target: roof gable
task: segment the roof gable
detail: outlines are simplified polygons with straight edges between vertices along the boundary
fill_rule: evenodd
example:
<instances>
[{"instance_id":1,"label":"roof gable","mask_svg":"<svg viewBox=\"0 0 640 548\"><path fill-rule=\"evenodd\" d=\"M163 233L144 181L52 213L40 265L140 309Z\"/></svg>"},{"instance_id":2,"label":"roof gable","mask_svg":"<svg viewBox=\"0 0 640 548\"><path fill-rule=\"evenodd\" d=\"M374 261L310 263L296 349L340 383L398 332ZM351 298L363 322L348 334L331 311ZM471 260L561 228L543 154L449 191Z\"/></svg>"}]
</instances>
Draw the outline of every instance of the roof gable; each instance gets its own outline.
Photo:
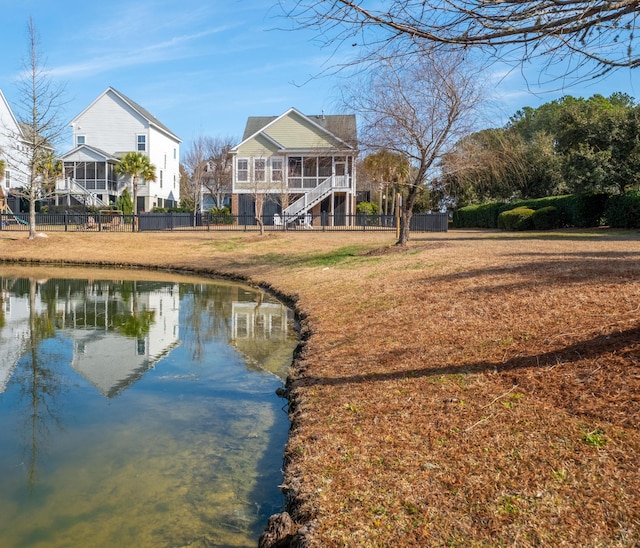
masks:
<instances>
[{"instance_id":1,"label":"roof gable","mask_svg":"<svg viewBox=\"0 0 640 548\"><path fill-rule=\"evenodd\" d=\"M178 137L168 128L141 106L123 94L111 87L109 87L88 106L80 113L71 120L70 124L72 125L97 103L101 98L107 95L111 95L114 96L149 123L149 124L178 142L182 140Z\"/></svg>"},{"instance_id":2,"label":"roof gable","mask_svg":"<svg viewBox=\"0 0 640 548\"><path fill-rule=\"evenodd\" d=\"M100 161L117 160L117 158L98 148L86 144L78 146L61 156L63 161Z\"/></svg>"},{"instance_id":3,"label":"roof gable","mask_svg":"<svg viewBox=\"0 0 640 548\"><path fill-rule=\"evenodd\" d=\"M293 107L280 116L269 116L249 117L246 124L242 142L231 150L236 151L246 143L260 135L279 145L281 149L328 148L355 149L357 145L357 139L355 115L326 115L308 116L301 113Z\"/></svg>"}]
</instances>

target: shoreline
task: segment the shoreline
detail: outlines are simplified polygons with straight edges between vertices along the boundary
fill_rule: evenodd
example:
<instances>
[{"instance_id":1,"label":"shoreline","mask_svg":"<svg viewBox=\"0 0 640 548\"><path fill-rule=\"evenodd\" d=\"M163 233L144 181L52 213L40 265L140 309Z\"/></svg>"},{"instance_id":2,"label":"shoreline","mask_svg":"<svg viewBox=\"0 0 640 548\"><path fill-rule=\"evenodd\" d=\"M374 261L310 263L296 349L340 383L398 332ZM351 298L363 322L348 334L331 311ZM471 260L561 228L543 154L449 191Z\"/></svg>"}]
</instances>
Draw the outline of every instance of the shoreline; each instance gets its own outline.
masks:
<instances>
[{"instance_id":1,"label":"shoreline","mask_svg":"<svg viewBox=\"0 0 640 548\"><path fill-rule=\"evenodd\" d=\"M444 234L414 234L407 249L396 249L385 234L285 234L260 236L239 234L57 234L33 241L0 235L0 259L64 263L90 257L90 264L165 269L237 280L267 290L293 307L300 320L300 340L286 385L291 426L285 451L283 491L296 536L286 540L300 546L399 545L570 545L631 547L640 542L640 479L637 474L637 457L640 453L640 327L636 305L640 300L640 235L637 231L571 230L542 233L513 233L459 230Z\"/></svg>"}]
</instances>

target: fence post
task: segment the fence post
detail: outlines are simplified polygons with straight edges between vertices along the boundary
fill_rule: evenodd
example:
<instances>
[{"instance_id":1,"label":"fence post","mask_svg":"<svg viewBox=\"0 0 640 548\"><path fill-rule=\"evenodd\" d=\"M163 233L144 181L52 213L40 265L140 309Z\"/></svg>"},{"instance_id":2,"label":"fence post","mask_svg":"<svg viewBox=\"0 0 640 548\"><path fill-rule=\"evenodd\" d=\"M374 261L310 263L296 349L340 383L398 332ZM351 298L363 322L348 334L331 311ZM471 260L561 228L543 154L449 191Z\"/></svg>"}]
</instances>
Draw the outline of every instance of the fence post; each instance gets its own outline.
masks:
<instances>
[{"instance_id":1,"label":"fence post","mask_svg":"<svg viewBox=\"0 0 640 548\"><path fill-rule=\"evenodd\" d=\"M69 215L67 211L66 210L64 214L64 218L65 232L69 231L68 230L68 219Z\"/></svg>"},{"instance_id":2,"label":"fence post","mask_svg":"<svg viewBox=\"0 0 640 548\"><path fill-rule=\"evenodd\" d=\"M98 225L98 230L99 232L102 231L102 224L101 213L99 210L97 215L98 219L97 221Z\"/></svg>"}]
</instances>

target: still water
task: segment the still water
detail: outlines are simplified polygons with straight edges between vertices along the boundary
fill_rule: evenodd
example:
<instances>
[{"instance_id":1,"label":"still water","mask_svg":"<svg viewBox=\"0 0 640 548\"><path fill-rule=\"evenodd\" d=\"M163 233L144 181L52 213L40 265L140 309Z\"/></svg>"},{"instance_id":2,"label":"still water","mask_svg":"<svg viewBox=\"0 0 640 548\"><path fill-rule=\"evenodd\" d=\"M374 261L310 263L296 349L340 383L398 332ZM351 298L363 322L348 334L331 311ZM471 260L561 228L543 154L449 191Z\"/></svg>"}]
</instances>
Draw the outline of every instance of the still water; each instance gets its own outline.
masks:
<instances>
[{"instance_id":1,"label":"still water","mask_svg":"<svg viewBox=\"0 0 640 548\"><path fill-rule=\"evenodd\" d=\"M269 295L241 285L156 273L17 267L0 265L0 545L4 547L105 547L254 546L268 516L281 510L283 502L279 489L283 451L289 425L282 401L274 394L286 375L297 339L292 312Z\"/></svg>"}]
</instances>

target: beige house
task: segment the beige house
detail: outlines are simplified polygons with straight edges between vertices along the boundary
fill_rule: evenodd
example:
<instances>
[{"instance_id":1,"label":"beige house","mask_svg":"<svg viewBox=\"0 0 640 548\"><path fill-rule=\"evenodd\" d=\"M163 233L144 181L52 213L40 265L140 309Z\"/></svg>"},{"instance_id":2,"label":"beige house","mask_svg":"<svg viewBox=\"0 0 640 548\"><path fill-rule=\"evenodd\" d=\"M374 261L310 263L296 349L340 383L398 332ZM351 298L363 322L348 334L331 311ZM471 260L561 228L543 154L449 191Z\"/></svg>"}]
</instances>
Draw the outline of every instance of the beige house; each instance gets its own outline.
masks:
<instances>
[{"instance_id":1,"label":"beige house","mask_svg":"<svg viewBox=\"0 0 640 548\"><path fill-rule=\"evenodd\" d=\"M328 224L337 225L350 224L355 213L357 138L355 115L305 115L292 108L280 116L248 117L242 142L233 148L232 214L240 216L240 221L251 225L256 213L256 203L262 204L262 214L265 224L292 223Z\"/></svg>"}]
</instances>

